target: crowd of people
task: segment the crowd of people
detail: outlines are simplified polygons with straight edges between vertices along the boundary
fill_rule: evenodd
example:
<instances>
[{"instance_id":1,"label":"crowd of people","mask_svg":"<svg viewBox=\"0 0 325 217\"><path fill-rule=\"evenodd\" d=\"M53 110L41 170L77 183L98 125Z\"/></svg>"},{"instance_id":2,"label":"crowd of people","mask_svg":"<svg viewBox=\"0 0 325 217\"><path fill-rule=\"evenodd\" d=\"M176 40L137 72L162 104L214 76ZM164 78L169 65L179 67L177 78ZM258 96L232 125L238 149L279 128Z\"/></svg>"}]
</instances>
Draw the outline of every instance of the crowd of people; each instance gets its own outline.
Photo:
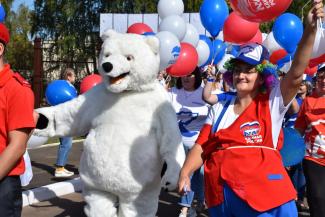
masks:
<instances>
[{"instance_id":1,"label":"crowd of people","mask_svg":"<svg viewBox=\"0 0 325 217\"><path fill-rule=\"evenodd\" d=\"M218 73L217 67L209 66L204 70L197 68L187 76L171 79L164 71L159 74L158 79L166 88L178 119L178 124L187 158L179 175L178 191L181 195L179 203L181 209L178 217L195 216L207 207L210 217L253 216L297 216L297 209L308 209L303 202L305 195L307 198L311 217L325 217L325 65L320 65L315 76L310 79L304 79L303 73L309 62L317 29L317 18L324 18L323 5L319 1L308 17L304 34L298 47L290 69L287 73L277 71L276 67L268 62L269 54L266 48L256 43L243 44L236 57L228 61L225 66L228 71L224 74ZM22 204L20 175L25 171L25 165L23 159L28 138L36 124L36 118L33 113L34 105L33 94L26 81L10 69L10 65L5 62L4 55L10 37L8 29L0 23L0 103L2 116L0 128L0 213L4 216L20 216ZM306 145L306 156L302 163L287 168L283 166L279 151L282 147L283 137L281 130L284 126L297 129L304 138ZM73 172L66 170L65 166L72 142L70 138L61 138L54 176L59 177L73 176ZM71 68L65 72L65 79L73 84L75 74Z\"/></svg>"}]
</instances>

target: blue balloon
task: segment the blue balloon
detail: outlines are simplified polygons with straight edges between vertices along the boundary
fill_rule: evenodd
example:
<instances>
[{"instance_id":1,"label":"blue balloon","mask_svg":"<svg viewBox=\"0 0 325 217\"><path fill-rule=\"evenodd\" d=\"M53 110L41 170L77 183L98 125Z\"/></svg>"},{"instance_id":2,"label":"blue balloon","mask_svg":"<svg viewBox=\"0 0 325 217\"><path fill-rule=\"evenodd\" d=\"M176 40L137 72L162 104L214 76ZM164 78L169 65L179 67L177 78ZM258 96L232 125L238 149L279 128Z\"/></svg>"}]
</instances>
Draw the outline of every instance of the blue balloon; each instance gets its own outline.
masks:
<instances>
[{"instance_id":1,"label":"blue balloon","mask_svg":"<svg viewBox=\"0 0 325 217\"><path fill-rule=\"evenodd\" d=\"M199 67L203 67L211 63L212 57L213 46L212 43L211 39L205 35L201 35L203 34L199 35L199 40L201 40L205 42L208 46L210 51L210 55L207 61L201 66Z\"/></svg>"},{"instance_id":2,"label":"blue balloon","mask_svg":"<svg viewBox=\"0 0 325 217\"><path fill-rule=\"evenodd\" d=\"M283 165L286 166L292 166L297 164L301 162L303 159L305 155L306 146L304 142L304 140L297 130L296 130L292 128L288 127L283 129L284 137L284 142L283 147L280 151L280 153L282 157Z\"/></svg>"},{"instance_id":3,"label":"blue balloon","mask_svg":"<svg viewBox=\"0 0 325 217\"><path fill-rule=\"evenodd\" d=\"M224 23L229 14L229 10L227 5L225 1L223 0L204 0L200 8L200 16L202 24L205 28L211 35L211 36L216 37L222 29L224 25Z\"/></svg>"},{"instance_id":4,"label":"blue balloon","mask_svg":"<svg viewBox=\"0 0 325 217\"><path fill-rule=\"evenodd\" d=\"M0 21L1 23L4 22L6 14L4 8L0 2Z\"/></svg>"},{"instance_id":5,"label":"blue balloon","mask_svg":"<svg viewBox=\"0 0 325 217\"><path fill-rule=\"evenodd\" d=\"M214 58L214 60L213 64L215 65L219 63L219 61L221 61L226 52L227 46L224 42L218 39L217 39L212 42L212 55L210 55L210 60L209 58L210 64Z\"/></svg>"},{"instance_id":6,"label":"blue balloon","mask_svg":"<svg viewBox=\"0 0 325 217\"><path fill-rule=\"evenodd\" d=\"M285 64L293 60L295 54L295 50L293 53L288 54L283 58L277 61L277 67L278 69L282 68Z\"/></svg>"},{"instance_id":7,"label":"blue balloon","mask_svg":"<svg viewBox=\"0 0 325 217\"><path fill-rule=\"evenodd\" d=\"M48 103L53 106L66 102L72 99L77 97L77 91L74 86L67 81L65 80L55 80L48 85L45 92L45 96Z\"/></svg>"},{"instance_id":8,"label":"blue balloon","mask_svg":"<svg viewBox=\"0 0 325 217\"><path fill-rule=\"evenodd\" d=\"M157 35L153 32L146 32L141 35L148 36L153 36Z\"/></svg>"},{"instance_id":9,"label":"blue balloon","mask_svg":"<svg viewBox=\"0 0 325 217\"><path fill-rule=\"evenodd\" d=\"M289 13L284 13L284 14L277 18L272 28L274 37L277 43L283 47L288 53L293 53L295 50L302 37L303 33L303 25L301 21L296 15Z\"/></svg>"}]
</instances>

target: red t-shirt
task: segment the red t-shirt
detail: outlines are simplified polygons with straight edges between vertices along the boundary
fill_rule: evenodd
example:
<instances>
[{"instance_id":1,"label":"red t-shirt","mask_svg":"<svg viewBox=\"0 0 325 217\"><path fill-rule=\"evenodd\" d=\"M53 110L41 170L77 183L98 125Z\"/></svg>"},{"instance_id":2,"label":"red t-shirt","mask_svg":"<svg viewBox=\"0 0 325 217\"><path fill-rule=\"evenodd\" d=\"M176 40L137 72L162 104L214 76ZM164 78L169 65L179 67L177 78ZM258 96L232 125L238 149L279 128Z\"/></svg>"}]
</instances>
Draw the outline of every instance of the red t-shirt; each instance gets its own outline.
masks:
<instances>
[{"instance_id":1,"label":"red t-shirt","mask_svg":"<svg viewBox=\"0 0 325 217\"><path fill-rule=\"evenodd\" d=\"M10 65L6 64L3 69L0 73L0 136L0 154L5 150L9 143L9 132L15 130L25 128L34 128L35 125L33 117L34 103L34 97L33 93L30 88L29 84L18 74L14 74L10 68ZM14 168L10 171L9 176L15 175L19 175L23 173L25 169L23 158L21 158L17 163Z\"/></svg>"},{"instance_id":2,"label":"red t-shirt","mask_svg":"<svg viewBox=\"0 0 325 217\"><path fill-rule=\"evenodd\" d=\"M321 165L325 166L325 97L319 97L315 92L312 96L306 97L300 109L297 119L295 123L295 127L302 130L305 136L305 141L307 148L307 150L305 158L313 161Z\"/></svg>"}]
</instances>

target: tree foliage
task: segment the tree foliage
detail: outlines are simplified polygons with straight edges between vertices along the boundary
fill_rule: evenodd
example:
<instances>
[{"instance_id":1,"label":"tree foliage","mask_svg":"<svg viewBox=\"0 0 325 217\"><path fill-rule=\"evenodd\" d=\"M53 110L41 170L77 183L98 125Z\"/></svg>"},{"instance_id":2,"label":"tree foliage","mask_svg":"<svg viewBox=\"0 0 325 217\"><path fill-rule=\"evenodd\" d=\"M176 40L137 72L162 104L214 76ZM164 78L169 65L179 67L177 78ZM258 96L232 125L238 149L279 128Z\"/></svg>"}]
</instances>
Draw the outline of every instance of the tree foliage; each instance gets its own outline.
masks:
<instances>
[{"instance_id":1,"label":"tree foliage","mask_svg":"<svg viewBox=\"0 0 325 217\"><path fill-rule=\"evenodd\" d=\"M14 70L23 71L27 70L29 71L33 70L33 53L34 55L33 45L29 38L29 35L31 27L29 22L30 18L30 11L25 5L20 5L17 12L11 12L10 16L7 16L6 22L10 30L11 37L10 38L10 42L7 47L6 57L11 66Z\"/></svg>"},{"instance_id":2,"label":"tree foliage","mask_svg":"<svg viewBox=\"0 0 325 217\"><path fill-rule=\"evenodd\" d=\"M31 26L30 25L30 11L25 5L20 5L17 11L15 12L11 10L12 6L13 0L1 1L2 6L5 8L6 14L5 24L9 30L10 34L10 42L7 46L7 49L5 57L11 66L14 70L20 71L24 74L30 74L33 69L33 46L30 40L29 35Z\"/></svg>"}]
</instances>

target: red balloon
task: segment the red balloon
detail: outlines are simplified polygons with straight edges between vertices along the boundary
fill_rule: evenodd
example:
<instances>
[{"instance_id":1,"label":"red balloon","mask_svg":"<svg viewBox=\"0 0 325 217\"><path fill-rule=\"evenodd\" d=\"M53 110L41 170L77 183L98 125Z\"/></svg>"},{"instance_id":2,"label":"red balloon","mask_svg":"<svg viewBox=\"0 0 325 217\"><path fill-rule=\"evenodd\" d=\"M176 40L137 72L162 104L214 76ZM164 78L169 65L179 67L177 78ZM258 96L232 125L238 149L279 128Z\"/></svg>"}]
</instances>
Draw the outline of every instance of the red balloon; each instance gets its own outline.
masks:
<instances>
[{"instance_id":1,"label":"red balloon","mask_svg":"<svg viewBox=\"0 0 325 217\"><path fill-rule=\"evenodd\" d=\"M256 34L255 35L249 42L250 43L255 43L262 44L263 39L262 34L262 32L258 29Z\"/></svg>"},{"instance_id":2,"label":"red balloon","mask_svg":"<svg viewBox=\"0 0 325 217\"><path fill-rule=\"evenodd\" d=\"M223 28L224 40L231 43L241 44L246 43L255 36L259 28L259 23L251 22L244 19L237 15L236 13L232 12L228 17L225 22Z\"/></svg>"},{"instance_id":3,"label":"red balloon","mask_svg":"<svg viewBox=\"0 0 325 217\"><path fill-rule=\"evenodd\" d=\"M319 65L320 64L325 63L325 54L324 54L319 57L311 59L309 63L309 67L314 67Z\"/></svg>"},{"instance_id":4,"label":"red balloon","mask_svg":"<svg viewBox=\"0 0 325 217\"><path fill-rule=\"evenodd\" d=\"M270 56L270 62L274 64L277 64L278 61L286 56L287 54L286 50L282 49L278 50L277 50L273 52Z\"/></svg>"},{"instance_id":5,"label":"red balloon","mask_svg":"<svg viewBox=\"0 0 325 217\"><path fill-rule=\"evenodd\" d=\"M232 9L245 19L254 22L264 22L269 21L277 17L286 11L287 9L290 5L292 1L293 0L230 0L230 2Z\"/></svg>"},{"instance_id":6,"label":"red balloon","mask_svg":"<svg viewBox=\"0 0 325 217\"><path fill-rule=\"evenodd\" d=\"M317 72L318 68L318 66L314 66L316 67L307 67L305 71L305 74L312 76Z\"/></svg>"},{"instance_id":7,"label":"red balloon","mask_svg":"<svg viewBox=\"0 0 325 217\"><path fill-rule=\"evenodd\" d=\"M166 71L169 75L176 77L180 77L185 76L193 72L195 69L198 63L198 55L195 47L188 43L180 42L181 48L179 56L174 64L167 68Z\"/></svg>"},{"instance_id":8,"label":"red balloon","mask_svg":"<svg viewBox=\"0 0 325 217\"><path fill-rule=\"evenodd\" d=\"M136 23L132 24L132 25L128 27L127 32L128 33L139 34L141 35L147 32L153 32L153 31L149 26L144 23Z\"/></svg>"},{"instance_id":9,"label":"red balloon","mask_svg":"<svg viewBox=\"0 0 325 217\"><path fill-rule=\"evenodd\" d=\"M100 75L96 74L91 74L93 75L86 76L81 82L80 89L80 93L82 94L86 92L98 84L102 82L102 77Z\"/></svg>"}]
</instances>

